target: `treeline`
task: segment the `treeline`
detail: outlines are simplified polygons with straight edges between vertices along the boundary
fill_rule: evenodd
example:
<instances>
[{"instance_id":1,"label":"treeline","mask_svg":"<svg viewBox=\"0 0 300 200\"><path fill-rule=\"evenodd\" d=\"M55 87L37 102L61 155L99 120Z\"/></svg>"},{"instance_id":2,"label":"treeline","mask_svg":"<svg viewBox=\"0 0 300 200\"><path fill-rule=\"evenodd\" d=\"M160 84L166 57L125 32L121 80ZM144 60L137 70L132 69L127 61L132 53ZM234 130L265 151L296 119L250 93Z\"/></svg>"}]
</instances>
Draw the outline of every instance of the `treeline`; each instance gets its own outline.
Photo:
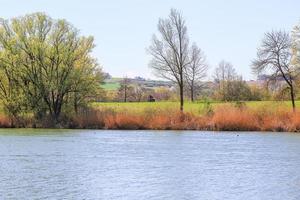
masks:
<instances>
[{"instance_id":1,"label":"treeline","mask_svg":"<svg viewBox=\"0 0 300 200\"><path fill-rule=\"evenodd\" d=\"M249 101L270 100L275 99L275 96L273 97L274 92L264 87L263 85L260 87L255 84L254 85L250 85L242 79L242 77L234 73L232 78L225 77L221 79L215 78L213 82L212 81L206 82L197 83L197 87L193 87L193 99L189 88L184 87L184 99L187 101L201 101L205 100L220 101ZM151 98L157 101L179 101L178 94L178 89L175 84L174 87L170 86L149 87L145 84L138 83L134 80L127 78L125 78L119 81L120 85L118 89L114 90L107 90L103 92L103 94L98 101L107 102L144 102L151 101ZM276 96L276 99L280 98L283 99L283 96L278 93L278 97Z\"/></svg>"},{"instance_id":2,"label":"treeline","mask_svg":"<svg viewBox=\"0 0 300 200\"><path fill-rule=\"evenodd\" d=\"M160 19L157 26L158 34L153 36L152 43L148 49L148 51L152 58L150 66L159 77L172 81L178 89L180 104L180 110L183 110L184 99L185 91L189 91L192 102L194 99L196 88L201 88L201 84L206 76L207 66L203 52L195 43L190 47L190 39L187 32L187 28L185 20L179 11L172 9L168 18ZM252 71L258 75L264 74L266 78L267 86L280 82L281 92L287 91L293 106L293 110L295 110L295 102L300 69L300 26L295 26L292 32L292 36L288 33L284 31L275 31L267 32L264 37L260 46L257 51L257 58L252 61ZM241 100L258 100L262 98L263 90L256 88L251 89L242 79L242 77L237 75L232 65L224 61L222 61L216 70L215 77L216 90L212 92L211 96L224 101Z\"/></svg>"},{"instance_id":3,"label":"treeline","mask_svg":"<svg viewBox=\"0 0 300 200\"><path fill-rule=\"evenodd\" d=\"M145 102L150 101L151 98L155 100L156 101L178 101L176 90L170 86L162 86L154 87L152 86L150 87L145 84L136 81L136 80L125 77L126 78L124 78L117 83L119 83L119 87L117 89L113 90L106 90L104 91L102 96L99 100L99 101L106 102Z\"/></svg>"},{"instance_id":4,"label":"treeline","mask_svg":"<svg viewBox=\"0 0 300 200\"><path fill-rule=\"evenodd\" d=\"M242 76L237 74L236 70L232 64L223 60L219 64L214 71L212 81L204 81L196 79L192 92L187 84L184 85L184 100L189 101L201 101L205 100L231 102L232 101L249 101L272 100L287 100L290 98L283 80L274 81L270 81L268 76L261 76L255 81L248 81L243 80ZM125 77L117 82L121 86L116 90L108 90L103 93L103 95L99 101L110 102L142 102L149 101L149 96L151 96L157 101L179 101L178 95L179 90L176 84L168 84L168 86L150 87L137 80Z\"/></svg>"},{"instance_id":5,"label":"treeline","mask_svg":"<svg viewBox=\"0 0 300 200\"><path fill-rule=\"evenodd\" d=\"M79 107L87 105L87 102L93 100L101 91L99 84L102 78L102 72L96 60L91 56L91 52L94 47L93 37L87 37L79 35L79 31L65 20L55 20L42 13L36 13L8 20L0 19L0 99L5 111L13 121L13 123L20 124L21 118L31 117L35 119L39 122L45 121L48 123L57 124L63 116L70 116L78 111Z\"/></svg>"},{"instance_id":6,"label":"treeline","mask_svg":"<svg viewBox=\"0 0 300 200\"><path fill-rule=\"evenodd\" d=\"M256 85L251 86L246 83L241 76L237 74L235 69L231 63L224 61L220 61L219 66L215 69L214 80L214 86L212 94L210 97L215 100L224 101L245 101L262 100L262 90L257 87L256 86Z\"/></svg>"},{"instance_id":7,"label":"treeline","mask_svg":"<svg viewBox=\"0 0 300 200\"><path fill-rule=\"evenodd\" d=\"M95 45L92 37L81 36L78 30L65 20L54 19L42 13L35 13L7 20L0 19L0 100L4 110L14 124L21 124L23 119L29 118L37 123L50 123L54 126L65 120L70 120L73 116L78 117L78 112L89 106L89 102L104 100L109 101L117 99L121 101L174 100L180 100L180 110L183 111L184 100L188 99L192 101L206 98L223 101L260 100L264 99L287 98L291 100L294 109L299 85L300 59L300 26L295 26L291 34L284 31L272 31L266 33L257 52L257 58L252 61L252 72L265 77L262 85L248 85L229 62L221 61L215 72L213 81L208 81L207 74L208 66L204 52L196 43L191 43L187 30L186 22L179 11L172 9L168 18L160 19L157 27L158 33L153 36L151 44L147 50L152 57L149 66L158 77L171 81L175 87L151 89L130 83L130 79L124 78L118 91L113 94L103 91L100 85L104 77L101 68L91 53Z\"/></svg>"}]
</instances>

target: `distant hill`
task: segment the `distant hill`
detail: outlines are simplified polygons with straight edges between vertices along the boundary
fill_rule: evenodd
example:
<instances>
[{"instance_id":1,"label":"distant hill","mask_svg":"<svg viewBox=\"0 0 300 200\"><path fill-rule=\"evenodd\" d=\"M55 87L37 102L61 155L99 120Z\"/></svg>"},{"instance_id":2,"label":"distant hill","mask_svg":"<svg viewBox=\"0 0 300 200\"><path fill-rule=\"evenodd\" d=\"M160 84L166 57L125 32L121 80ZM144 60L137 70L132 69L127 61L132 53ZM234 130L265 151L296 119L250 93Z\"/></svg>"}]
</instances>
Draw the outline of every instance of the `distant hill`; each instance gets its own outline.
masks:
<instances>
[{"instance_id":1,"label":"distant hill","mask_svg":"<svg viewBox=\"0 0 300 200\"><path fill-rule=\"evenodd\" d=\"M137 77L133 78L129 78L130 82L130 84L134 85L138 85L142 86L146 88L153 89L160 87L166 87L170 88L174 86L173 85L172 82L168 81L153 80L149 79L145 79L141 77ZM104 80L103 84L101 84L101 87L106 90L118 90L123 79L124 78L110 77L109 77Z\"/></svg>"},{"instance_id":2,"label":"distant hill","mask_svg":"<svg viewBox=\"0 0 300 200\"><path fill-rule=\"evenodd\" d=\"M152 89L154 89L160 87L164 87L171 88L175 86L172 82L168 81L156 80L147 79L140 77L137 77L133 78L127 78L130 80L130 84L133 85L139 85L145 88ZM120 88L120 84L124 79L125 78L112 77L108 76L101 85L102 88L108 91L112 91L117 90ZM267 80L266 76L262 76L255 80L251 80L245 82L250 86L260 86ZM216 87L216 83L211 81L206 81L202 83L205 85L204 89L207 90L212 90Z\"/></svg>"}]
</instances>

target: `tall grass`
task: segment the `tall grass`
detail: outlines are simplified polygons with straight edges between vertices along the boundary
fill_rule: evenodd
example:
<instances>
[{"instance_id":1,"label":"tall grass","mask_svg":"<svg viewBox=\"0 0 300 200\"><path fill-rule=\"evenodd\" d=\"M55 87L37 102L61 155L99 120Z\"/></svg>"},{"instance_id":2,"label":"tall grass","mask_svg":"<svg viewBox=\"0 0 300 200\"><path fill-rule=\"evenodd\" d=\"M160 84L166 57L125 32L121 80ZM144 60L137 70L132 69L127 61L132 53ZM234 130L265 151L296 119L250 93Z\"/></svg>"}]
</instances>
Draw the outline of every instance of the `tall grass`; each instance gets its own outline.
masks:
<instances>
[{"instance_id":1,"label":"tall grass","mask_svg":"<svg viewBox=\"0 0 300 200\"><path fill-rule=\"evenodd\" d=\"M13 126L12 125L11 121L7 116L1 115L0 116L0 127L4 128L8 128Z\"/></svg>"},{"instance_id":2,"label":"tall grass","mask_svg":"<svg viewBox=\"0 0 300 200\"><path fill-rule=\"evenodd\" d=\"M134 129L173 130L206 130L229 131L281 131L296 132L300 131L300 111L293 112L285 106L268 107L260 106L250 108L246 106L239 106L228 104L215 106L211 112L204 114L196 114L189 112L184 113L178 112L176 108L154 109L145 109L139 112L126 110L116 112L108 111L104 109L92 111L98 114L92 114L92 119L86 118L82 121L77 122L80 128L87 128L86 124L93 122L99 125L95 128L116 129ZM94 128L95 126L90 127Z\"/></svg>"},{"instance_id":3,"label":"tall grass","mask_svg":"<svg viewBox=\"0 0 300 200\"><path fill-rule=\"evenodd\" d=\"M187 112L183 113L179 112L177 107L147 107L138 110L129 108L120 110L121 109L105 108L91 108L64 122L60 127L67 128L80 128L103 129L130 129L135 130L142 129L165 130L206 130L229 131L277 131L300 132L300 111L293 112L289 107L279 104L273 107L263 105L251 107L246 104L221 104L206 108L197 114L194 112ZM10 120L4 116L0 116L0 127L10 127ZM30 123L26 126L30 128Z\"/></svg>"}]
</instances>

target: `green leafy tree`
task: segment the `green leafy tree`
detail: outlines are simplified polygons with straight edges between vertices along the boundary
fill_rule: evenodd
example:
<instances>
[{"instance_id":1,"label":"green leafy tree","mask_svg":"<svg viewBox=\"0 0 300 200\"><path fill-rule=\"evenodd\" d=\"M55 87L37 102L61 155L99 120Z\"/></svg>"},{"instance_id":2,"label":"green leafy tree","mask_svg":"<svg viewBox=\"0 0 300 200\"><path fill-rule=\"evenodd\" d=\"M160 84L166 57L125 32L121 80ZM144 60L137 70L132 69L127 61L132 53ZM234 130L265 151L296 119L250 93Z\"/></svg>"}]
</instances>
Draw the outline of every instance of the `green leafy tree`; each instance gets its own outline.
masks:
<instances>
[{"instance_id":1,"label":"green leafy tree","mask_svg":"<svg viewBox=\"0 0 300 200\"><path fill-rule=\"evenodd\" d=\"M25 104L27 108L34 112L37 117L43 117L46 115L50 115L54 122L58 122L62 111L64 107L70 106L68 99L73 98L73 104L75 110L77 105L92 94L96 94L98 89L100 79L97 62L91 55L91 52L94 47L93 38L89 37L80 36L79 31L65 20L55 20L42 13L36 13L9 20L1 20L0 29L0 72L6 81L1 81L2 88L7 88L20 96L20 105ZM0 90L2 100L9 102L10 97L5 94L5 89Z\"/></svg>"}]
</instances>

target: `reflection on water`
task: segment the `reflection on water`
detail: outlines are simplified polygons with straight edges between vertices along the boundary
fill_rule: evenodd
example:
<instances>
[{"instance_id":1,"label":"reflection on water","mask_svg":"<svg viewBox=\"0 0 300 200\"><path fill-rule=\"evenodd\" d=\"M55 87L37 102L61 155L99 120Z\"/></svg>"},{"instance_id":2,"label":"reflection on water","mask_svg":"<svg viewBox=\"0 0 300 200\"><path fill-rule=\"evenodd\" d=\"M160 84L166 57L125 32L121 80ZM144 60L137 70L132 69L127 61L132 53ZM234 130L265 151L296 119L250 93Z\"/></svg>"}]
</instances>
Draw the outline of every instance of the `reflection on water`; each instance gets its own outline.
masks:
<instances>
[{"instance_id":1,"label":"reflection on water","mask_svg":"<svg viewBox=\"0 0 300 200\"><path fill-rule=\"evenodd\" d=\"M130 131L40 130L7 130L1 129L0 134L0 199L127 199L131 200L154 199L174 200L191 199L202 199L207 200L222 199L252 199L293 200L300 199L300 135L295 134L255 133L214 133L202 132Z\"/></svg>"}]
</instances>

